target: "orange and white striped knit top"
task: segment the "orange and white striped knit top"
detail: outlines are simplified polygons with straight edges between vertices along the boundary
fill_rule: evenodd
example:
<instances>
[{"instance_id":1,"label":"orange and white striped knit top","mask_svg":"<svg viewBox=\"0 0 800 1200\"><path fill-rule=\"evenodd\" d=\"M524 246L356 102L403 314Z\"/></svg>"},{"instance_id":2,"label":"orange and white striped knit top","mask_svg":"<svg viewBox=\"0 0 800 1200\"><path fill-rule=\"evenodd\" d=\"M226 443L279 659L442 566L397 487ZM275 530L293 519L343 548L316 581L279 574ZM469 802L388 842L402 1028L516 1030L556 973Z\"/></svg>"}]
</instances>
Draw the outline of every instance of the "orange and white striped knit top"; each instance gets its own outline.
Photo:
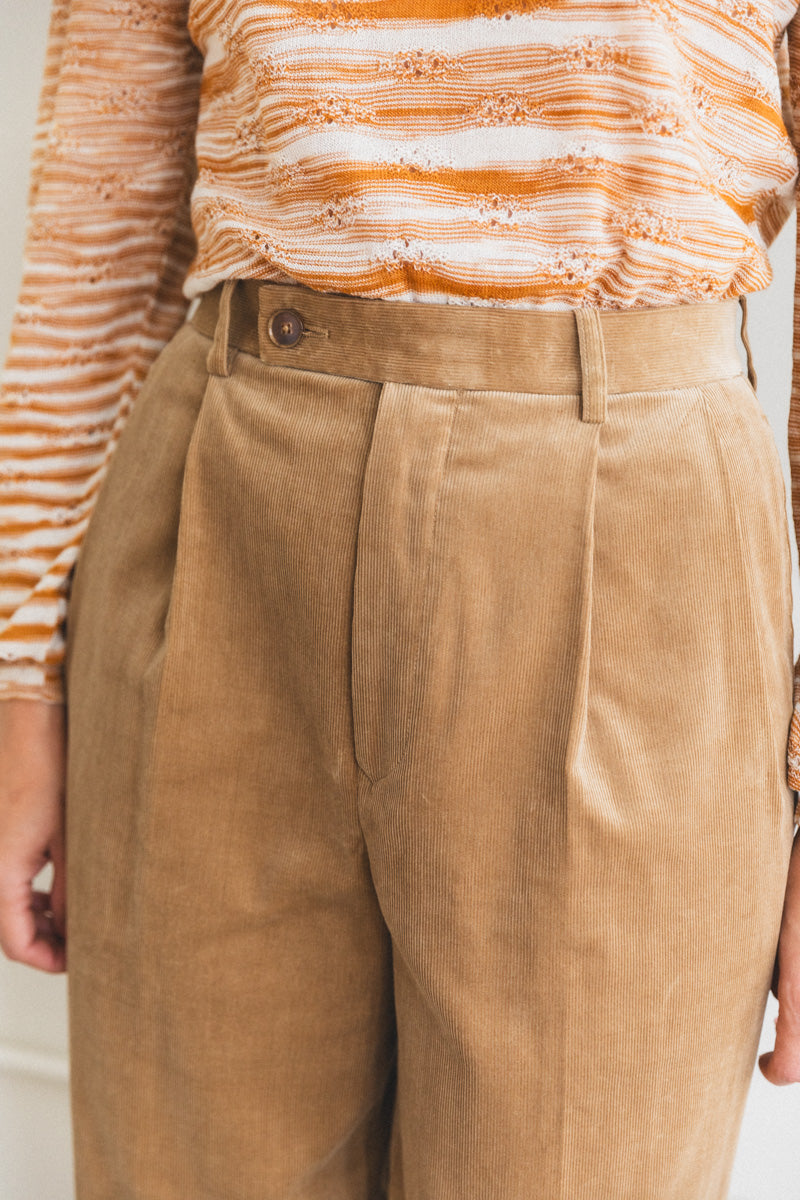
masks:
<instances>
[{"instance_id":1,"label":"orange and white striped knit top","mask_svg":"<svg viewBox=\"0 0 800 1200\"><path fill-rule=\"evenodd\" d=\"M24 273L0 397L0 695L62 699L63 624L73 564L108 461L150 363L184 318L189 300L228 276L300 281L315 288L382 298L564 309L580 304L615 308L737 296L769 285L772 271L765 251L796 202L800 121L800 16L793 0L54 0L33 160ZM796 298L793 392L788 430L795 523L800 512L800 302ZM790 782L800 789L800 663L789 751Z\"/></svg>"}]
</instances>

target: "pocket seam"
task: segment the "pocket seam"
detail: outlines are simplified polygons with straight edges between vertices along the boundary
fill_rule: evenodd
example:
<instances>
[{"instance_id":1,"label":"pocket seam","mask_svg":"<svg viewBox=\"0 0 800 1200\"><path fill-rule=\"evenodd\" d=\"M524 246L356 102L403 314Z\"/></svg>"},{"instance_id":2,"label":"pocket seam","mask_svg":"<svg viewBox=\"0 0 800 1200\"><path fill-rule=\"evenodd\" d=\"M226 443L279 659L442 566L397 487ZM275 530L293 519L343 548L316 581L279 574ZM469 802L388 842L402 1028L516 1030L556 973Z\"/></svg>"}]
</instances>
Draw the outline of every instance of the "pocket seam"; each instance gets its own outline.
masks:
<instances>
[{"instance_id":1,"label":"pocket seam","mask_svg":"<svg viewBox=\"0 0 800 1200\"><path fill-rule=\"evenodd\" d=\"M765 654L761 627L757 617L751 561L743 531L740 504L733 483L733 475L728 455L717 418L709 401L707 392L702 389L702 407L712 434L724 480L729 503L733 513L741 567L746 587L750 620L754 632L759 666L761 701L763 709L762 729L767 738L771 752L778 740L778 731L769 692ZM780 791L781 782L774 754L770 752L767 757L770 783Z\"/></svg>"}]
</instances>

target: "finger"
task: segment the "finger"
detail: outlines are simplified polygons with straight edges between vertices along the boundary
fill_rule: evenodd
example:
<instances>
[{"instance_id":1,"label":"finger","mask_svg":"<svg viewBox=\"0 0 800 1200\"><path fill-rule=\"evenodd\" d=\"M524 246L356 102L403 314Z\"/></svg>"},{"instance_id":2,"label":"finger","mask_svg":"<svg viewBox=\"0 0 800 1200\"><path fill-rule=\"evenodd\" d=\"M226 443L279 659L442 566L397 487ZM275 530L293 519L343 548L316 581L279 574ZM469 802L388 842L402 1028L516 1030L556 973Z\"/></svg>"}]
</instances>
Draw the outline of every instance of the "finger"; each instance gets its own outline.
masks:
<instances>
[{"instance_id":1,"label":"finger","mask_svg":"<svg viewBox=\"0 0 800 1200\"><path fill-rule=\"evenodd\" d=\"M52 894L32 890L30 904L34 919L37 938L41 938L51 941L54 946L64 942L64 937L53 904Z\"/></svg>"},{"instance_id":2,"label":"finger","mask_svg":"<svg viewBox=\"0 0 800 1200\"><path fill-rule=\"evenodd\" d=\"M35 925L33 909L31 908L30 887L26 879L6 873L2 880L0 891L0 945L6 955L17 962L35 937Z\"/></svg>"},{"instance_id":3,"label":"finger","mask_svg":"<svg viewBox=\"0 0 800 1200\"><path fill-rule=\"evenodd\" d=\"M784 1086L797 1081L787 1074L780 1064L780 1059L777 1059L774 1051L767 1051L760 1056L758 1060L758 1066L763 1076L771 1083L776 1086Z\"/></svg>"},{"instance_id":4,"label":"finger","mask_svg":"<svg viewBox=\"0 0 800 1200\"><path fill-rule=\"evenodd\" d=\"M66 969L66 948L61 938L45 937L37 937L27 948L23 957L18 960L22 964L51 973L63 973Z\"/></svg>"},{"instance_id":5,"label":"finger","mask_svg":"<svg viewBox=\"0 0 800 1200\"><path fill-rule=\"evenodd\" d=\"M767 1051L759 1057L758 1064L763 1075L770 1082L778 1086L784 1086L790 1083L800 1082L800 1010L782 988L783 993L779 1005L779 1010L776 1025L775 1045L772 1051Z\"/></svg>"},{"instance_id":6,"label":"finger","mask_svg":"<svg viewBox=\"0 0 800 1200\"><path fill-rule=\"evenodd\" d=\"M66 863L63 826L59 837L52 842L50 851L54 874L50 897L50 905L54 915L54 922L55 928L62 938L66 939L67 926Z\"/></svg>"},{"instance_id":7,"label":"finger","mask_svg":"<svg viewBox=\"0 0 800 1200\"><path fill-rule=\"evenodd\" d=\"M54 939L60 936L55 928L53 911L49 906L49 900L46 908L40 911L34 911L34 924L37 938L41 937Z\"/></svg>"},{"instance_id":8,"label":"finger","mask_svg":"<svg viewBox=\"0 0 800 1200\"><path fill-rule=\"evenodd\" d=\"M25 960L28 965L36 965L48 971L64 971L66 964L64 939L57 925L50 895L36 891L31 892L30 906L34 921L35 931L34 941L29 948L29 957Z\"/></svg>"},{"instance_id":9,"label":"finger","mask_svg":"<svg viewBox=\"0 0 800 1200\"><path fill-rule=\"evenodd\" d=\"M767 1080L777 1086L783 1086L800 1081L800 1045L796 1042L789 1044L784 1040L776 1038L775 1048L762 1054L759 1058L758 1063L760 1070Z\"/></svg>"},{"instance_id":10,"label":"finger","mask_svg":"<svg viewBox=\"0 0 800 1200\"><path fill-rule=\"evenodd\" d=\"M3 935L2 948L5 954L11 961L50 972L63 972L66 968L66 949L64 940L52 927L52 920L41 917L35 919L32 913L31 920L32 929L27 929L18 935L13 932ZM46 927L39 926L39 921L46 921Z\"/></svg>"},{"instance_id":11,"label":"finger","mask_svg":"<svg viewBox=\"0 0 800 1200\"><path fill-rule=\"evenodd\" d=\"M13 884L6 878L0 900L0 947L10 960L50 972L65 971L66 957L63 939L53 927L52 919L43 918L43 913L48 910L49 902L48 897L32 892L28 883L17 880Z\"/></svg>"}]
</instances>

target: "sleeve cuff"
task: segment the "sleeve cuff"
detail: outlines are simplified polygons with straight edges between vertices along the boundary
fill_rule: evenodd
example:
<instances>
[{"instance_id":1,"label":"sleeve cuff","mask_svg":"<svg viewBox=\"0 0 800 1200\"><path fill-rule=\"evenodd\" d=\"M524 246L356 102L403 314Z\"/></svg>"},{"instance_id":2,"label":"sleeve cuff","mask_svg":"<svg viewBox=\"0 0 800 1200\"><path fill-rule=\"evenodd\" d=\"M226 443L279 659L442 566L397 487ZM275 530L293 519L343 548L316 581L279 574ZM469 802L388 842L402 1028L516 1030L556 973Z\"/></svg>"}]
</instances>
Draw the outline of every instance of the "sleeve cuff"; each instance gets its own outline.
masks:
<instances>
[{"instance_id":1,"label":"sleeve cuff","mask_svg":"<svg viewBox=\"0 0 800 1200\"><path fill-rule=\"evenodd\" d=\"M787 779L790 787L800 792L800 655L794 663L793 682L793 710L789 730L787 748Z\"/></svg>"},{"instance_id":2,"label":"sleeve cuff","mask_svg":"<svg viewBox=\"0 0 800 1200\"><path fill-rule=\"evenodd\" d=\"M65 692L62 666L61 662L44 664L36 662L20 660L0 663L0 702L7 699L29 699L52 703L65 703Z\"/></svg>"}]
</instances>

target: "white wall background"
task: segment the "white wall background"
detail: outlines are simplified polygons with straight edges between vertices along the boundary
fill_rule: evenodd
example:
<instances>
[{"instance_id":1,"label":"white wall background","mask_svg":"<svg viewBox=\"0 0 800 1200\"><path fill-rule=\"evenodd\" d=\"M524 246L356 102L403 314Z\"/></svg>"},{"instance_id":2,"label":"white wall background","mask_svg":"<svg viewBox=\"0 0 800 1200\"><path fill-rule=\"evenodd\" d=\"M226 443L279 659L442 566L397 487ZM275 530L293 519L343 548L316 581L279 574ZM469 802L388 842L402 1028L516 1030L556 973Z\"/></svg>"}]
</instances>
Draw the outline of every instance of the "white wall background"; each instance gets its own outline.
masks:
<instances>
[{"instance_id":1,"label":"white wall background","mask_svg":"<svg viewBox=\"0 0 800 1200\"><path fill-rule=\"evenodd\" d=\"M46 975L1 959L0 970L0 1200L73 1200L69 1117L65 977ZM0 159L4 164L0 203L0 278L6 281L0 300L0 343L5 354L12 308L20 277L22 240L31 143L50 8L49 0L0 0Z\"/></svg>"},{"instance_id":2,"label":"white wall background","mask_svg":"<svg viewBox=\"0 0 800 1200\"><path fill-rule=\"evenodd\" d=\"M73 1197L69 1118L65 980L0 960L0 1200L69 1200ZM4 353L19 279L30 151L50 6L49 0L0 0L0 114L0 153L4 183L0 197L0 276L7 282L0 298L0 347ZM800 1085L778 1089L767 1083L755 1068L728 1200L800 1200ZM751 297L749 322L761 402L770 419L784 463L788 491L787 420L791 363L791 330L794 247L794 221L782 233L770 252L776 278L770 288ZM773 1020L778 1006L771 996L762 1033L762 1050L772 1046ZM796 642L800 642L800 585L793 545Z\"/></svg>"}]
</instances>

